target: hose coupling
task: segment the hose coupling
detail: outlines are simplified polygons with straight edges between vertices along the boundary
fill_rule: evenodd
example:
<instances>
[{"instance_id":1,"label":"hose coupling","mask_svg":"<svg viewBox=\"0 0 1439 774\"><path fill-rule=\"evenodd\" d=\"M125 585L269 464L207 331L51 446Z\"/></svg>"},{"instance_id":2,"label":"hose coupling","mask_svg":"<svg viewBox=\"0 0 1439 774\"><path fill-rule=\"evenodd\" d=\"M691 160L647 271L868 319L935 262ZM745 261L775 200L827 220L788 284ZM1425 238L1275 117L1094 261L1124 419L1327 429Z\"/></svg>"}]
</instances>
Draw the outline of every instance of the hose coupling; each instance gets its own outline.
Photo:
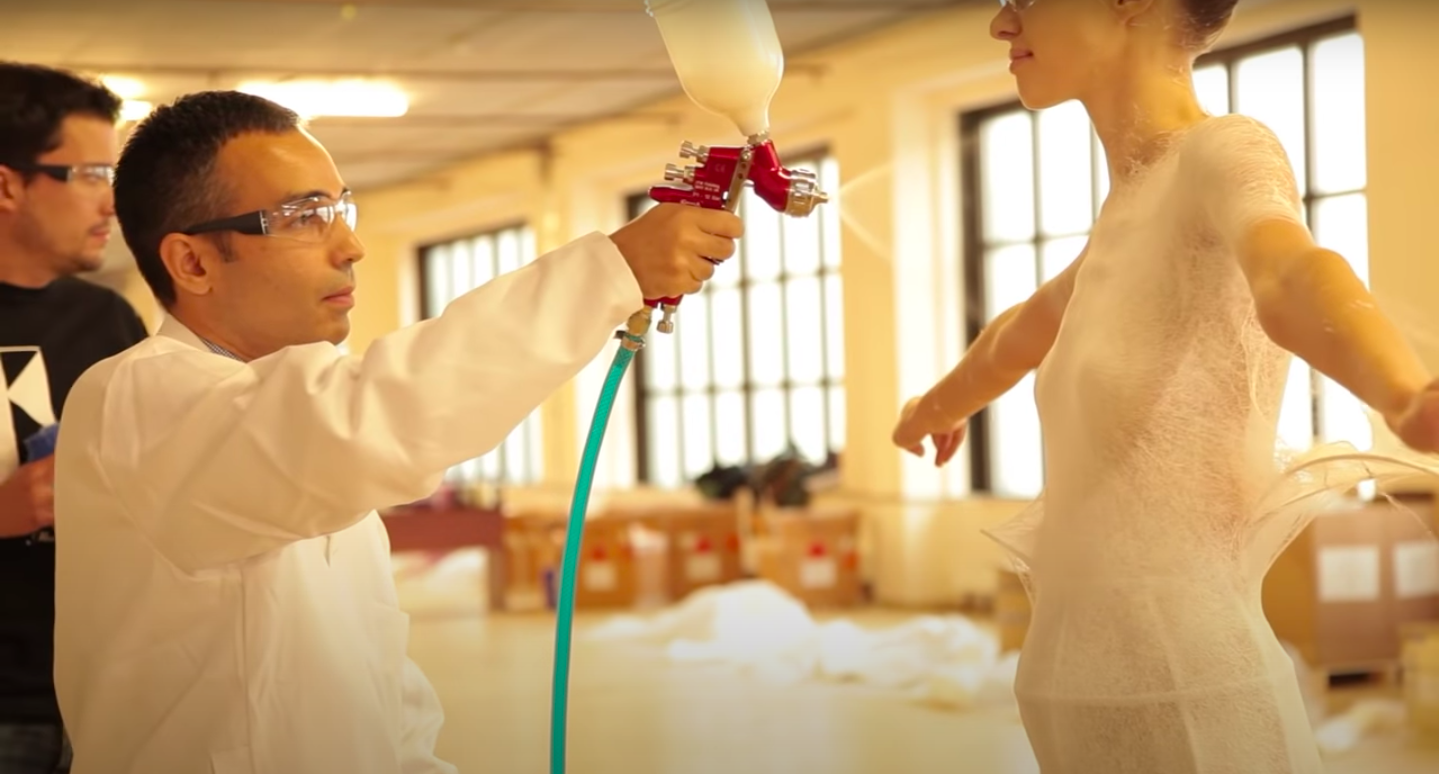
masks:
<instances>
[{"instance_id":1,"label":"hose coupling","mask_svg":"<svg viewBox=\"0 0 1439 774\"><path fill-rule=\"evenodd\" d=\"M640 350L644 345L644 337L648 334L652 321L652 308L645 306L629 317L624 330L616 331L615 338L620 339L623 347L633 352Z\"/></svg>"}]
</instances>

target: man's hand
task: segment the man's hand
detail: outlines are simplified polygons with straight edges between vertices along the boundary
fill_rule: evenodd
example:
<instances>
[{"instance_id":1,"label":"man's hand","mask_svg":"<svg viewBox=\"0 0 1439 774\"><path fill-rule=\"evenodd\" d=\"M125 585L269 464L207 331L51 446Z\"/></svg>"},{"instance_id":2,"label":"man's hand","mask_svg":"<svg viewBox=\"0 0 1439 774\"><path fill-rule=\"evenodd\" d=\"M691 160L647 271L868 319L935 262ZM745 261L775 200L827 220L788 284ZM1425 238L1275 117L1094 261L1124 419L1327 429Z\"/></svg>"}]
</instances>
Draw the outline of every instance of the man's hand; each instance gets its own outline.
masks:
<instances>
[{"instance_id":1,"label":"man's hand","mask_svg":"<svg viewBox=\"0 0 1439 774\"><path fill-rule=\"evenodd\" d=\"M945 420L927 405L924 398L913 398L905 405L898 423L892 434L892 440L895 445L917 456L923 457L925 453L924 440L928 437L933 439L935 446L935 467L942 467L952 458L964 439L967 431L967 419L956 422Z\"/></svg>"},{"instance_id":2,"label":"man's hand","mask_svg":"<svg viewBox=\"0 0 1439 774\"><path fill-rule=\"evenodd\" d=\"M13 538L29 535L54 523L53 505L54 501L54 456L19 467L9 479L0 484L0 537Z\"/></svg>"},{"instance_id":3,"label":"man's hand","mask_svg":"<svg viewBox=\"0 0 1439 774\"><path fill-rule=\"evenodd\" d=\"M1434 382L1413 397L1404 411L1395 417L1386 417L1386 423L1402 442L1415 450L1426 453L1439 453L1439 382Z\"/></svg>"},{"instance_id":4,"label":"man's hand","mask_svg":"<svg viewBox=\"0 0 1439 774\"><path fill-rule=\"evenodd\" d=\"M716 265L709 260L722 261L735 254L735 240L743 235L743 223L736 215L724 210L715 210L686 205L661 203L615 232L611 238L629 265L646 299L677 297L698 292L714 272Z\"/></svg>"}]
</instances>

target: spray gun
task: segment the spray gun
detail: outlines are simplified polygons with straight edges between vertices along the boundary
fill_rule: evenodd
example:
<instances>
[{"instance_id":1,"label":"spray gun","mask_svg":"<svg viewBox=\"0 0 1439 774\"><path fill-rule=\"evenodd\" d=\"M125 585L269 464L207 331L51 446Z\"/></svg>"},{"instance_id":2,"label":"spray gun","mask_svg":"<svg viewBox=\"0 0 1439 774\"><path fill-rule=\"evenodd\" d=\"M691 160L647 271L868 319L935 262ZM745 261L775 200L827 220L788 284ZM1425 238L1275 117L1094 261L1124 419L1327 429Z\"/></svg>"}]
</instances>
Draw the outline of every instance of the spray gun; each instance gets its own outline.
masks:
<instances>
[{"instance_id":1,"label":"spray gun","mask_svg":"<svg viewBox=\"0 0 1439 774\"><path fill-rule=\"evenodd\" d=\"M776 210L790 216L805 217L828 198L819 188L813 171L785 169L768 134L768 107L783 75L783 53L765 0L647 0L648 13L656 20L668 52L687 95L704 110L730 119L748 138L743 146L705 147L684 141L679 156L697 162L682 168L674 164L666 165L665 180L678 185L657 185L648 192L654 201L736 211L746 185L752 186L759 198ZM656 329L670 334L680 298L646 299L647 309L659 308L663 315Z\"/></svg>"},{"instance_id":2,"label":"spray gun","mask_svg":"<svg viewBox=\"0 0 1439 774\"><path fill-rule=\"evenodd\" d=\"M675 186L655 186L650 191L651 199L663 203L679 203L735 212L746 184L752 185L758 197L776 210L792 216L806 217L820 204L827 201L827 196L819 190L815 173L805 170L789 170L783 167L773 144L766 132L749 136L745 145L737 147L703 147L687 141L681 145L680 156L699 163L682 168L670 163L666 168L665 180L680 183ZM680 298L646 300L646 306L661 308L663 315L656 328L663 333L673 332L673 316Z\"/></svg>"},{"instance_id":3,"label":"spray gun","mask_svg":"<svg viewBox=\"0 0 1439 774\"><path fill-rule=\"evenodd\" d=\"M765 0L646 0L650 15L656 19L671 59L687 94L701 109L730 119L748 140L738 147L700 147L685 141L679 155L696 163L685 168L667 165L665 180L676 185L656 186L649 193L654 201L736 211L747 184L768 206L791 216L806 216L827 199L812 172L785 169L768 135L768 107L783 74L783 54ZM568 690L575 589L589 495L606 426L625 372L649 330L654 307L662 310L659 332L670 333L680 298L648 299L616 336L621 342L604 383L583 452L572 497L556 603L556 641L551 716L551 774L565 773Z\"/></svg>"}]
</instances>

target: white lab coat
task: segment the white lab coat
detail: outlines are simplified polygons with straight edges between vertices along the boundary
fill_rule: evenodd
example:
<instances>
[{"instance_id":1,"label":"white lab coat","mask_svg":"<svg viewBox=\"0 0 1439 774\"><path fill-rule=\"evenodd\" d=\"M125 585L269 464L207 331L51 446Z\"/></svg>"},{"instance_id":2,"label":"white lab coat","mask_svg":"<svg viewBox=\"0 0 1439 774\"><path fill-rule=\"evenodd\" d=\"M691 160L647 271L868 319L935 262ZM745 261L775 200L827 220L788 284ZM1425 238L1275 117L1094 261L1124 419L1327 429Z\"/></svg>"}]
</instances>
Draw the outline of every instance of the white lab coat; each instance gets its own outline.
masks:
<instances>
[{"instance_id":1,"label":"white lab coat","mask_svg":"<svg viewBox=\"0 0 1439 774\"><path fill-rule=\"evenodd\" d=\"M385 528L375 510L429 496L450 466L490 451L550 394L592 361L642 301L638 285L612 242L594 233L455 300L441 316L375 340L363 357L341 357L330 344L297 346L247 364L210 352L196 335L169 318L158 335L93 368L78 381L68 399L57 455L57 596L55 675L61 709L76 751L73 774L437 774L456 770L432 754L444 717L430 684L407 657L408 618L398 607Z\"/></svg>"}]
</instances>

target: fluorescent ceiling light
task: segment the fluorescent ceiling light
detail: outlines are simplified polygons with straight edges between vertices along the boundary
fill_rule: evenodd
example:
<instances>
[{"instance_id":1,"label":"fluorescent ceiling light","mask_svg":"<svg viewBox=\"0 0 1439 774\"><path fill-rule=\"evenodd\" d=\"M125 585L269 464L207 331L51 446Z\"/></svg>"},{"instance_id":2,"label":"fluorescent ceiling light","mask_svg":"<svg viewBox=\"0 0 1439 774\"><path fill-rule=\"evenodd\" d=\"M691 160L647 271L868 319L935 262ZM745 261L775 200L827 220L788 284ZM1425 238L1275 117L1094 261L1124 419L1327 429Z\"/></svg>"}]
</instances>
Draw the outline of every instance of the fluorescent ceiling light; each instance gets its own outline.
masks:
<instances>
[{"instance_id":1,"label":"fluorescent ceiling light","mask_svg":"<svg viewBox=\"0 0 1439 774\"><path fill-rule=\"evenodd\" d=\"M121 122L136 122L145 118L152 111L153 106L150 102L137 100L127 99L123 101L121 112Z\"/></svg>"},{"instance_id":2,"label":"fluorescent ceiling light","mask_svg":"<svg viewBox=\"0 0 1439 774\"><path fill-rule=\"evenodd\" d=\"M402 91L390 84L355 79L329 82L319 81L249 82L239 86L238 91L265 98L291 109L305 117L331 116L336 117L397 117L405 115L408 109L408 99Z\"/></svg>"},{"instance_id":3,"label":"fluorescent ceiling light","mask_svg":"<svg viewBox=\"0 0 1439 774\"><path fill-rule=\"evenodd\" d=\"M105 75L100 78L101 83L124 100L132 100L144 95L145 89L144 84L139 80L125 76Z\"/></svg>"}]
</instances>

